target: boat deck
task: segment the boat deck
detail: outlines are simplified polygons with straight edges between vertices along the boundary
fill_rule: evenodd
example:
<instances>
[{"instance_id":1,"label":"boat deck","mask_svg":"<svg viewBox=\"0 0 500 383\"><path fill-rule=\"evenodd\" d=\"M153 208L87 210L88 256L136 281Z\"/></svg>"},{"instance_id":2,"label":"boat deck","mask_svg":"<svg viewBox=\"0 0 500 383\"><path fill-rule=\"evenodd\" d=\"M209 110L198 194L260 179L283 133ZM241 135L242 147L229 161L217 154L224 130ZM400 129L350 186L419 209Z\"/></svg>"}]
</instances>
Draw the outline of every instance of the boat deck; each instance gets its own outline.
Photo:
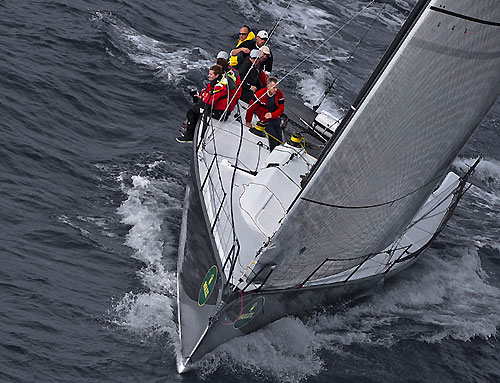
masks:
<instances>
[{"instance_id":1,"label":"boat deck","mask_svg":"<svg viewBox=\"0 0 500 383\"><path fill-rule=\"evenodd\" d=\"M238 121L230 117L227 122L213 120L213 128L208 128L197 153L198 165L202 191L221 260L224 265L233 245L233 228L240 247L240 251L232 282L236 284L243 274L252 266L257 252L279 227L279 222L284 216L300 189L301 176L305 176L315 162L315 158L306 153L304 148L297 148L287 144L278 146L270 154L267 138L255 135ZM224 270L227 277L230 268L225 266Z\"/></svg>"}]
</instances>

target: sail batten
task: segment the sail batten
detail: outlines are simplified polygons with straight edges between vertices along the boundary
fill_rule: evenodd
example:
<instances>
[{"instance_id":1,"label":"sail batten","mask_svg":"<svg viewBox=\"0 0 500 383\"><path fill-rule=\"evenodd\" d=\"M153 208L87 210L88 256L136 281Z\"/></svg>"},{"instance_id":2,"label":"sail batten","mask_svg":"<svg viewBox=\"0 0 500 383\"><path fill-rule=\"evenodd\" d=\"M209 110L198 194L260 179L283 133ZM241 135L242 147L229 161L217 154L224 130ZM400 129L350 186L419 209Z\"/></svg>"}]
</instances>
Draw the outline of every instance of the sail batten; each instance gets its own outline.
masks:
<instances>
[{"instance_id":1,"label":"sail batten","mask_svg":"<svg viewBox=\"0 0 500 383\"><path fill-rule=\"evenodd\" d=\"M259 258L259 265L275 264L276 268L267 283L275 287L297 285L314 272L314 278L321 278L344 271L357 265L370 254L376 254L397 238L427 198L496 99L500 76L500 29L493 20L500 20L500 8L495 0L448 0L420 2L409 32L393 45L395 51L348 120L337 140L332 143L278 231ZM318 269L325 259L330 260Z\"/></svg>"}]
</instances>

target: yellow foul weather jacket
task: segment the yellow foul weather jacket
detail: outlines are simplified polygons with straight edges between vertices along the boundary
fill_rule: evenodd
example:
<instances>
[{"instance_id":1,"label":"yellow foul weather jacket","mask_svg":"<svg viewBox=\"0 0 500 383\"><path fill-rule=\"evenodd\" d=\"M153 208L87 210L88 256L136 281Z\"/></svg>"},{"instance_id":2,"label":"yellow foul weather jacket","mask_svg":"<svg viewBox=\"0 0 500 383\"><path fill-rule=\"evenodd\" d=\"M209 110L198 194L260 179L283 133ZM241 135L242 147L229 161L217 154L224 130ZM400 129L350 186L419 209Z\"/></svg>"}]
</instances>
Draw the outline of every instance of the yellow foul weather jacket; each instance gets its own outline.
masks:
<instances>
[{"instance_id":1,"label":"yellow foul weather jacket","mask_svg":"<svg viewBox=\"0 0 500 383\"><path fill-rule=\"evenodd\" d=\"M255 34L251 31L250 31L245 40L238 40L237 44L235 49L239 48L242 43L246 41L250 41L255 39ZM238 57L237 55L235 56L231 56L230 59L230 64L233 68L234 67L241 63L239 62L238 61Z\"/></svg>"}]
</instances>

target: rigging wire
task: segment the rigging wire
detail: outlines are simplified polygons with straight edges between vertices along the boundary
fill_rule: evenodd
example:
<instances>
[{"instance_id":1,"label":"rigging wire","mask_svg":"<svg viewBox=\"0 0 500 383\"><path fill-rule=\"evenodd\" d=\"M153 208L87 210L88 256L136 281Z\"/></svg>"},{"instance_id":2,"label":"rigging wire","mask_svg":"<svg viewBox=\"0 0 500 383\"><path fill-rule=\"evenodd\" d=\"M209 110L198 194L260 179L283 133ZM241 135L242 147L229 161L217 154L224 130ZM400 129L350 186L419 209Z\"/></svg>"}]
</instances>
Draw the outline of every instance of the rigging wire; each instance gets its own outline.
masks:
<instances>
[{"instance_id":1,"label":"rigging wire","mask_svg":"<svg viewBox=\"0 0 500 383\"><path fill-rule=\"evenodd\" d=\"M372 28L374 24L378 19L385 8L389 0L386 0L379 12L365 32L361 39L360 39L355 47L351 52L349 56L340 69L319 100L318 104L314 105L312 109L315 111L320 107L322 103L333 88L337 80L353 56Z\"/></svg>"},{"instance_id":2,"label":"rigging wire","mask_svg":"<svg viewBox=\"0 0 500 383\"><path fill-rule=\"evenodd\" d=\"M290 75L300 66L305 62L321 48L329 41L338 34L355 19L365 10L377 0L372 0L359 11L350 19L339 28L329 37L325 40L308 55L296 65L289 71L285 75L279 82L281 82Z\"/></svg>"},{"instance_id":3,"label":"rigging wire","mask_svg":"<svg viewBox=\"0 0 500 383\"><path fill-rule=\"evenodd\" d=\"M451 185L441 192L436 198L441 197L445 194L445 197L437 204L424 214L417 220L408 225L399 239L395 241L395 247L394 247L387 251L381 251L381 252L367 255L376 263L387 266L396 264L400 258L399 259L391 263L392 256L395 252L406 249L409 250L413 245L417 246L424 243L430 239L424 238L413 242L411 246L402 246L399 242L404 235L412 228L415 227L424 232L431 236L435 234L420 227L416 227L419 222L441 215L453 205L453 203L448 207L445 210L434 213L449 197L459 192L462 187L464 181L462 178L458 185ZM389 257L386 262L377 261L372 259L376 256L386 253L390 256ZM364 259L367 256L365 255L359 257L339 260L331 259L326 259L330 262L342 262L348 260ZM414 255L414 253L409 253L410 255Z\"/></svg>"}]
</instances>

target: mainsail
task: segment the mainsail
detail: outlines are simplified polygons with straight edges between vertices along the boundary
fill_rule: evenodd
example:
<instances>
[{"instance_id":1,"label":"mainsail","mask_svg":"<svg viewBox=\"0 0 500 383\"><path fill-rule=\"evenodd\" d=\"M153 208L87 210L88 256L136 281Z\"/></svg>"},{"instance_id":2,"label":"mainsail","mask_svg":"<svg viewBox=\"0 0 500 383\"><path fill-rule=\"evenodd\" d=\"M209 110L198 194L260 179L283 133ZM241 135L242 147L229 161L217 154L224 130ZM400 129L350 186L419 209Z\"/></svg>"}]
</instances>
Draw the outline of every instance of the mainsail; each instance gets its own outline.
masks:
<instances>
[{"instance_id":1,"label":"mainsail","mask_svg":"<svg viewBox=\"0 0 500 383\"><path fill-rule=\"evenodd\" d=\"M319 279L350 269L384 249L398 237L430 194L497 98L500 79L500 9L498 0L460 0L428 1L419 2L379 67L342 123L340 135L330 144L278 230L259 256L257 270L270 266L275 266L266 283L267 287L285 287L299 285L309 278Z\"/></svg>"}]
</instances>

